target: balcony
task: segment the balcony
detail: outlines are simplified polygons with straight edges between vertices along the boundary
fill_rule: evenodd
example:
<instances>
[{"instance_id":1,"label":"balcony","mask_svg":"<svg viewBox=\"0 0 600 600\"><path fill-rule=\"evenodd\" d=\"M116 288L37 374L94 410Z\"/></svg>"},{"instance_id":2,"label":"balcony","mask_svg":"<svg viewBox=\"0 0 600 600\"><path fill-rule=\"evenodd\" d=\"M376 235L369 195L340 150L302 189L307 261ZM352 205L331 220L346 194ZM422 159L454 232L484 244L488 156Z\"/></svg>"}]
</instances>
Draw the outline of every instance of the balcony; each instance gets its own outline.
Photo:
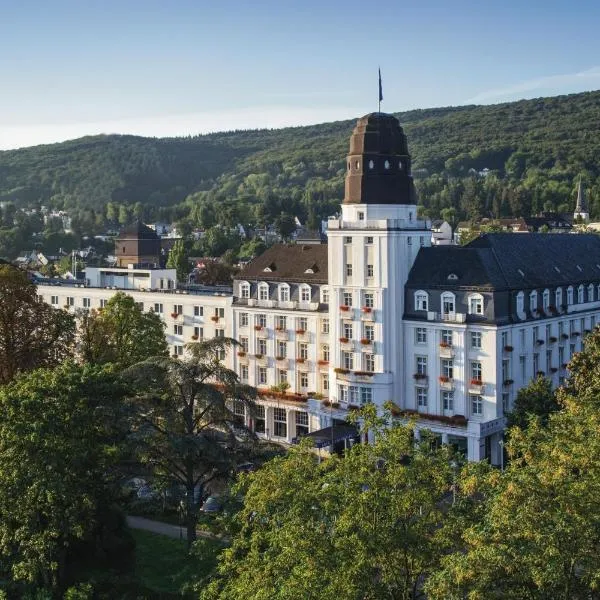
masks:
<instances>
[{"instance_id":1,"label":"balcony","mask_svg":"<svg viewBox=\"0 0 600 600\"><path fill-rule=\"evenodd\" d=\"M285 357L276 357L276 361L275 364L276 368L281 369L286 369L286 371L289 367L289 362L287 358Z\"/></svg>"},{"instance_id":2,"label":"balcony","mask_svg":"<svg viewBox=\"0 0 600 600\"><path fill-rule=\"evenodd\" d=\"M454 348L449 344L445 343L441 343L439 346L439 353L440 357L445 358L453 358L454 354Z\"/></svg>"},{"instance_id":3,"label":"balcony","mask_svg":"<svg viewBox=\"0 0 600 600\"><path fill-rule=\"evenodd\" d=\"M345 337L341 337L339 340L340 342L340 346L342 350L350 351L354 350L354 345L353 340Z\"/></svg>"},{"instance_id":4,"label":"balcony","mask_svg":"<svg viewBox=\"0 0 600 600\"><path fill-rule=\"evenodd\" d=\"M439 384L441 389L447 390L451 390L454 389L454 382L452 378L445 376L441 376L438 378Z\"/></svg>"},{"instance_id":5,"label":"balcony","mask_svg":"<svg viewBox=\"0 0 600 600\"><path fill-rule=\"evenodd\" d=\"M481 380L471 379L469 383L468 389L468 393L475 395L484 395L485 385Z\"/></svg>"},{"instance_id":6,"label":"balcony","mask_svg":"<svg viewBox=\"0 0 600 600\"><path fill-rule=\"evenodd\" d=\"M439 321L455 323L465 323L467 314L463 313L444 313L428 311L427 314L427 320L432 321Z\"/></svg>"},{"instance_id":7,"label":"balcony","mask_svg":"<svg viewBox=\"0 0 600 600\"><path fill-rule=\"evenodd\" d=\"M309 371L310 369L310 363L308 359L304 358L297 358L296 361L296 366L297 370L302 371Z\"/></svg>"},{"instance_id":8,"label":"balcony","mask_svg":"<svg viewBox=\"0 0 600 600\"><path fill-rule=\"evenodd\" d=\"M327 372L329 368L329 361L321 359L317 361L317 364L320 372Z\"/></svg>"},{"instance_id":9,"label":"balcony","mask_svg":"<svg viewBox=\"0 0 600 600\"><path fill-rule=\"evenodd\" d=\"M428 378L427 374L416 372L418 373L414 373L413 377L417 385L424 386L428 385Z\"/></svg>"},{"instance_id":10,"label":"balcony","mask_svg":"<svg viewBox=\"0 0 600 600\"><path fill-rule=\"evenodd\" d=\"M281 309L288 310L292 310L296 309L298 305L297 301L279 301L278 306Z\"/></svg>"},{"instance_id":11,"label":"balcony","mask_svg":"<svg viewBox=\"0 0 600 600\"><path fill-rule=\"evenodd\" d=\"M254 356L258 365L263 366L268 366L268 358L266 355L257 353Z\"/></svg>"},{"instance_id":12,"label":"balcony","mask_svg":"<svg viewBox=\"0 0 600 600\"><path fill-rule=\"evenodd\" d=\"M371 322L375 321L375 310L369 307L363 307L361 310L360 316L361 320L367 322Z\"/></svg>"},{"instance_id":13,"label":"balcony","mask_svg":"<svg viewBox=\"0 0 600 600\"><path fill-rule=\"evenodd\" d=\"M276 328L275 333L275 335L276 339L280 340L285 341L289 340L289 334L287 330L285 329Z\"/></svg>"}]
</instances>

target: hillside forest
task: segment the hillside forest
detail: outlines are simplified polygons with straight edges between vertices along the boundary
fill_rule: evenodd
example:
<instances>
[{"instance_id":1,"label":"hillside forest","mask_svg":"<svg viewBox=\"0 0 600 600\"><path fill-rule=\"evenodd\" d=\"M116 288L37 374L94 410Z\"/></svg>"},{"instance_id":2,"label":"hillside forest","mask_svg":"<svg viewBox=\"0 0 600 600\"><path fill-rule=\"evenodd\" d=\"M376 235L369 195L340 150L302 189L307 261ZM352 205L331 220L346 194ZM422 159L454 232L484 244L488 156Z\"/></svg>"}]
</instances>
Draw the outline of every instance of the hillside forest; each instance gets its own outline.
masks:
<instances>
[{"instance_id":1,"label":"hillside forest","mask_svg":"<svg viewBox=\"0 0 600 600\"><path fill-rule=\"evenodd\" d=\"M336 212L342 198L348 142L355 120L275 130L234 131L181 138L147 138L124 135L92 136L62 143L0 152L0 255L11 258L11 254L35 244L50 250L56 245L78 247L83 235L95 235L135 220L175 223L184 235L195 228L228 230L239 224L253 228L272 225L284 232L293 215L314 230L322 219ZM408 137L421 214L433 218L442 217L455 225L459 220L476 220L483 217L529 216L544 211L572 212L579 178L585 184L592 220L600 217L600 91L485 106L468 106L415 110L397 114ZM60 238L60 225L43 223L33 209L41 207L66 211L71 218L72 235ZM231 248L231 239L223 244Z\"/></svg>"}]
</instances>

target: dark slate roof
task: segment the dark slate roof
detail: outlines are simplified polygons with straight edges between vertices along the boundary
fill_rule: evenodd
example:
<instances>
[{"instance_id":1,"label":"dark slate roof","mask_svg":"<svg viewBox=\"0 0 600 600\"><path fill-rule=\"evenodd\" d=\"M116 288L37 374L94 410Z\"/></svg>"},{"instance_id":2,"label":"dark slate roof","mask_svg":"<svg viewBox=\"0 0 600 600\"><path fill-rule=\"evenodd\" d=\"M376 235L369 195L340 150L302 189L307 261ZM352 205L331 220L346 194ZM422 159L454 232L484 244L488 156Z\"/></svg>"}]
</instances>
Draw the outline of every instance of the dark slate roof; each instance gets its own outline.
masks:
<instances>
[{"instance_id":1,"label":"dark slate roof","mask_svg":"<svg viewBox=\"0 0 600 600\"><path fill-rule=\"evenodd\" d=\"M277 244L268 249L262 254L252 260L239 274L235 279L289 281L327 283L328 279L328 256L326 244ZM310 269L314 273L306 273Z\"/></svg>"},{"instance_id":2,"label":"dark slate roof","mask_svg":"<svg viewBox=\"0 0 600 600\"><path fill-rule=\"evenodd\" d=\"M600 236L589 234L526 234L490 233L477 238L464 247L444 246L420 249L406 284L410 287L490 287L496 289L521 289L571 285L600 281ZM447 278L452 272L459 278L451 281Z\"/></svg>"},{"instance_id":3,"label":"dark slate roof","mask_svg":"<svg viewBox=\"0 0 600 600\"><path fill-rule=\"evenodd\" d=\"M140 221L137 221L121 230L117 238L118 239L147 239L156 240L160 238L155 231Z\"/></svg>"}]
</instances>

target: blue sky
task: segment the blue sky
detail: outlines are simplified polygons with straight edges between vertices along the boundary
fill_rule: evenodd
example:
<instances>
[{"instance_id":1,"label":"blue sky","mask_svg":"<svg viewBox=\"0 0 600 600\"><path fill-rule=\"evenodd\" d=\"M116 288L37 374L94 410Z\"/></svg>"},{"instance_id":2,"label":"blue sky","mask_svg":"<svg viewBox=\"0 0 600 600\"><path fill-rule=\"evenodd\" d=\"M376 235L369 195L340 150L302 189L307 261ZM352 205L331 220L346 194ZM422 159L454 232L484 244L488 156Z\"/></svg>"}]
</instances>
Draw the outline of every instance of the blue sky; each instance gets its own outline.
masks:
<instances>
[{"instance_id":1,"label":"blue sky","mask_svg":"<svg viewBox=\"0 0 600 600\"><path fill-rule=\"evenodd\" d=\"M134 133L144 135L183 135L226 129L304 124L356 117L377 108L377 66L382 66L384 93L383 111L472 103L485 103L600 89L600 2L540 0L439 0L359 2L355 0L194 0L0 0L0 149L68 139L94 133Z\"/></svg>"}]
</instances>

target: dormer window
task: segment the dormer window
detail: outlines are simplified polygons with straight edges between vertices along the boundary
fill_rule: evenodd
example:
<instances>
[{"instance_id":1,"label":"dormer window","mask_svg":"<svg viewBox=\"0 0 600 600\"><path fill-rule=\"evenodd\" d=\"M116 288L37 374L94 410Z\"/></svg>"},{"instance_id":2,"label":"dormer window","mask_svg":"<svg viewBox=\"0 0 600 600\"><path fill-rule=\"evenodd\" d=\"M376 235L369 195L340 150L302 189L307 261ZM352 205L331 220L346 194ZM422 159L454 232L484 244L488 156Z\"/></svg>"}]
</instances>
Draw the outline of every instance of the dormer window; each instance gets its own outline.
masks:
<instances>
[{"instance_id":1,"label":"dormer window","mask_svg":"<svg viewBox=\"0 0 600 600\"><path fill-rule=\"evenodd\" d=\"M365 215L366 214L362 211L359 211L358 214L358 220L360 221L364 221Z\"/></svg>"},{"instance_id":2,"label":"dormer window","mask_svg":"<svg viewBox=\"0 0 600 600\"><path fill-rule=\"evenodd\" d=\"M559 308L562 304L562 287L561 289L560 287L556 289L555 294L555 304L556 308Z\"/></svg>"},{"instance_id":3,"label":"dormer window","mask_svg":"<svg viewBox=\"0 0 600 600\"><path fill-rule=\"evenodd\" d=\"M374 167L374 161L372 160L370 160L368 164L369 165L369 169L371 169L371 171Z\"/></svg>"},{"instance_id":4,"label":"dormer window","mask_svg":"<svg viewBox=\"0 0 600 600\"><path fill-rule=\"evenodd\" d=\"M304 284L300 286L300 301L304 303L307 303L311 301L311 295L312 297L311 288L309 285Z\"/></svg>"},{"instance_id":5,"label":"dormer window","mask_svg":"<svg viewBox=\"0 0 600 600\"><path fill-rule=\"evenodd\" d=\"M279 287L278 291L279 295L279 301L282 302L289 302L290 298L290 289L288 284L280 284Z\"/></svg>"},{"instance_id":6,"label":"dormer window","mask_svg":"<svg viewBox=\"0 0 600 600\"><path fill-rule=\"evenodd\" d=\"M417 291L414 295L415 310L420 311L428 311L428 294L424 291Z\"/></svg>"},{"instance_id":7,"label":"dormer window","mask_svg":"<svg viewBox=\"0 0 600 600\"><path fill-rule=\"evenodd\" d=\"M578 304L581 304L585 302L584 295L584 287L583 285L579 285L578 288Z\"/></svg>"},{"instance_id":8,"label":"dormer window","mask_svg":"<svg viewBox=\"0 0 600 600\"><path fill-rule=\"evenodd\" d=\"M469 314L482 316L484 313L484 302L483 297L479 294L474 294L469 296L468 300Z\"/></svg>"},{"instance_id":9,"label":"dormer window","mask_svg":"<svg viewBox=\"0 0 600 600\"><path fill-rule=\"evenodd\" d=\"M543 308L547 311L550 305L550 291L551 290L547 289L543 291Z\"/></svg>"},{"instance_id":10,"label":"dormer window","mask_svg":"<svg viewBox=\"0 0 600 600\"><path fill-rule=\"evenodd\" d=\"M263 269L264 272L268 272L269 273L275 271L275 264L273 263L271 263Z\"/></svg>"},{"instance_id":11,"label":"dormer window","mask_svg":"<svg viewBox=\"0 0 600 600\"><path fill-rule=\"evenodd\" d=\"M574 291L572 286L569 286L567 289L567 305L572 305L573 303L573 295Z\"/></svg>"},{"instance_id":12,"label":"dormer window","mask_svg":"<svg viewBox=\"0 0 600 600\"><path fill-rule=\"evenodd\" d=\"M240 284L240 297L243 299L248 299L250 296L250 284L246 282L244 282Z\"/></svg>"},{"instance_id":13,"label":"dormer window","mask_svg":"<svg viewBox=\"0 0 600 600\"><path fill-rule=\"evenodd\" d=\"M530 312L531 310L533 312L537 310L537 292L533 290L530 294L529 299L529 304Z\"/></svg>"},{"instance_id":14,"label":"dormer window","mask_svg":"<svg viewBox=\"0 0 600 600\"><path fill-rule=\"evenodd\" d=\"M314 274L318 272L319 270L317 265L315 264L314 263L311 267L307 268L304 272L306 274Z\"/></svg>"},{"instance_id":15,"label":"dormer window","mask_svg":"<svg viewBox=\"0 0 600 600\"><path fill-rule=\"evenodd\" d=\"M387 170L389 170L390 166L390 164L388 160L385 160L384 164L384 168Z\"/></svg>"},{"instance_id":16,"label":"dormer window","mask_svg":"<svg viewBox=\"0 0 600 600\"><path fill-rule=\"evenodd\" d=\"M588 299L587 297L588 302L593 302L594 300L594 286L593 284L589 284L588 287Z\"/></svg>"},{"instance_id":17,"label":"dormer window","mask_svg":"<svg viewBox=\"0 0 600 600\"><path fill-rule=\"evenodd\" d=\"M269 288L268 284L264 283L260 283L258 287L258 299L261 300L268 300L269 296Z\"/></svg>"},{"instance_id":18,"label":"dormer window","mask_svg":"<svg viewBox=\"0 0 600 600\"><path fill-rule=\"evenodd\" d=\"M449 292L444 292L441 297L442 312L444 316L447 315L451 315L455 313L455 297L453 293Z\"/></svg>"},{"instance_id":19,"label":"dormer window","mask_svg":"<svg viewBox=\"0 0 600 600\"><path fill-rule=\"evenodd\" d=\"M447 277L447 280L452 281L454 281L458 280L458 276L454 273L450 273Z\"/></svg>"},{"instance_id":20,"label":"dormer window","mask_svg":"<svg viewBox=\"0 0 600 600\"><path fill-rule=\"evenodd\" d=\"M524 311L524 294L521 290L517 295L516 301L516 305L517 313L523 313Z\"/></svg>"}]
</instances>

